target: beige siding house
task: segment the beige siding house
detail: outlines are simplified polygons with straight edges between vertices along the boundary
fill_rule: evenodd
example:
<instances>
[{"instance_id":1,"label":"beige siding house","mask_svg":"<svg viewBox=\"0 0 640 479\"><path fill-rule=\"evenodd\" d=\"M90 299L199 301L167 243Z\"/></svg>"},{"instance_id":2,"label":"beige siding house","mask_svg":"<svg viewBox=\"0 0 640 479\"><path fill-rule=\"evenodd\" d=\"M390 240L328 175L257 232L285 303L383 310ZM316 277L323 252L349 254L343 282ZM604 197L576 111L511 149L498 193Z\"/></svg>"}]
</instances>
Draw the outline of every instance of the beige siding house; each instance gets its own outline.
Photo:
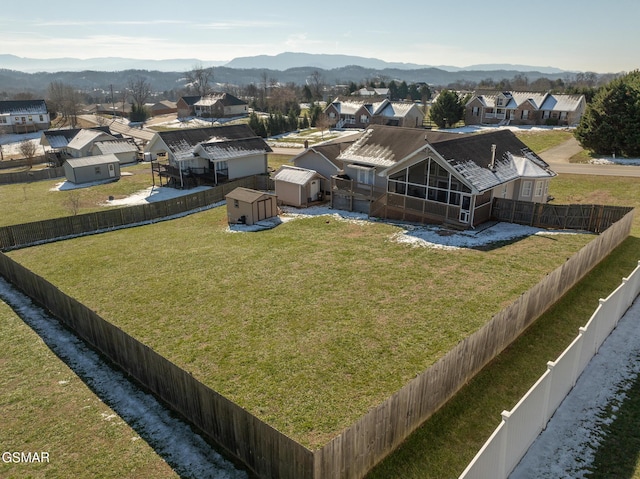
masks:
<instances>
[{"instance_id":1,"label":"beige siding house","mask_svg":"<svg viewBox=\"0 0 640 479\"><path fill-rule=\"evenodd\" d=\"M505 92L496 92L476 93L467 103L465 107L465 121L467 125L479 124L544 125L574 125L578 124L586 108L586 100L584 95L569 95L534 92L523 92L507 91Z\"/></svg>"},{"instance_id":2,"label":"beige siding house","mask_svg":"<svg viewBox=\"0 0 640 479\"><path fill-rule=\"evenodd\" d=\"M267 219L272 218L278 215L277 201L275 195L242 187L238 187L226 195L228 224L240 224L253 225L258 222Z\"/></svg>"}]
</instances>

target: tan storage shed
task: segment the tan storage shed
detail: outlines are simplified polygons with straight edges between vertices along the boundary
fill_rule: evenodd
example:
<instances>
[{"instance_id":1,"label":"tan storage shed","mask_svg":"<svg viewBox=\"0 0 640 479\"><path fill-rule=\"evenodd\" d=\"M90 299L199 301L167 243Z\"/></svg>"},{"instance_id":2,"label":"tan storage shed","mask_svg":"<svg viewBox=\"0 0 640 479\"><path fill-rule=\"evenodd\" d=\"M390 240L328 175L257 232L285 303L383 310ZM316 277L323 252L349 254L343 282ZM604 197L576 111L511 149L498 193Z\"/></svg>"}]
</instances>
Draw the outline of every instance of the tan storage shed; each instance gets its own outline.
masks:
<instances>
[{"instance_id":1,"label":"tan storage shed","mask_svg":"<svg viewBox=\"0 0 640 479\"><path fill-rule=\"evenodd\" d=\"M241 224L252 225L260 221L277 216L278 212L276 197L275 195L242 187L238 187L226 195L228 222L230 224Z\"/></svg>"}]
</instances>

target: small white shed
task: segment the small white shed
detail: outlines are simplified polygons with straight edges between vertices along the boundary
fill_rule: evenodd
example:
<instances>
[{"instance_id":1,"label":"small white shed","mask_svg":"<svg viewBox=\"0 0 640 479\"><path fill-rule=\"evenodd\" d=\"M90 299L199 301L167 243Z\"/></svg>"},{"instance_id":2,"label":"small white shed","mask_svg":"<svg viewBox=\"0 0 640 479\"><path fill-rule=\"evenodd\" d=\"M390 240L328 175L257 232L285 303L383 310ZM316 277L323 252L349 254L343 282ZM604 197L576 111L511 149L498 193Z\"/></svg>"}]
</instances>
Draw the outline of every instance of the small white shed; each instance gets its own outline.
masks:
<instances>
[{"instance_id":1,"label":"small white shed","mask_svg":"<svg viewBox=\"0 0 640 479\"><path fill-rule=\"evenodd\" d=\"M326 178L314 170L292 166L284 165L273 175L276 195L280 204L288 205L297 207L306 206L310 203L323 200L324 182L328 181Z\"/></svg>"},{"instance_id":2,"label":"small white shed","mask_svg":"<svg viewBox=\"0 0 640 479\"><path fill-rule=\"evenodd\" d=\"M113 153L106 155L100 155L78 158L71 158L66 160L63 165L66 179L70 182L77 184L105 180L116 180L120 178L120 161Z\"/></svg>"}]
</instances>

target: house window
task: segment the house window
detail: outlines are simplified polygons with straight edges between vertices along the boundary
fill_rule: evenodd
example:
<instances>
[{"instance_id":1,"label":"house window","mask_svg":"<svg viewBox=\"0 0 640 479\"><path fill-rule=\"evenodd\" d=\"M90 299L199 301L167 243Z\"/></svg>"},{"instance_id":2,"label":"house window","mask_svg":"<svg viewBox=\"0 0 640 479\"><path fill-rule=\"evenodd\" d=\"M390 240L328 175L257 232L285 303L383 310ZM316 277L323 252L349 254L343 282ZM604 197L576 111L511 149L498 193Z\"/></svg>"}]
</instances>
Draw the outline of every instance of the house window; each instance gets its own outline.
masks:
<instances>
[{"instance_id":1,"label":"house window","mask_svg":"<svg viewBox=\"0 0 640 479\"><path fill-rule=\"evenodd\" d=\"M41 123L42 122L44 121L43 115L39 115L39 119Z\"/></svg>"},{"instance_id":2,"label":"house window","mask_svg":"<svg viewBox=\"0 0 640 479\"><path fill-rule=\"evenodd\" d=\"M29 116L28 118L29 122L30 122L34 121L32 120L32 116Z\"/></svg>"},{"instance_id":3,"label":"house window","mask_svg":"<svg viewBox=\"0 0 640 479\"><path fill-rule=\"evenodd\" d=\"M543 192L543 190L544 182L540 181L537 181L536 183L535 192L535 196L542 196Z\"/></svg>"},{"instance_id":4,"label":"house window","mask_svg":"<svg viewBox=\"0 0 640 479\"><path fill-rule=\"evenodd\" d=\"M521 113L521 119L525 119L524 120L528 119L529 115L529 110L522 110Z\"/></svg>"},{"instance_id":5,"label":"house window","mask_svg":"<svg viewBox=\"0 0 640 479\"><path fill-rule=\"evenodd\" d=\"M522 197L529 197L531 196L532 188L532 181L525 181L523 182L522 193Z\"/></svg>"},{"instance_id":6,"label":"house window","mask_svg":"<svg viewBox=\"0 0 640 479\"><path fill-rule=\"evenodd\" d=\"M503 106L504 104L504 99L500 98L498 98L496 102L496 105L499 106Z\"/></svg>"},{"instance_id":7,"label":"house window","mask_svg":"<svg viewBox=\"0 0 640 479\"><path fill-rule=\"evenodd\" d=\"M234 200L234 206L235 208L239 208L239 200L235 199Z\"/></svg>"},{"instance_id":8,"label":"house window","mask_svg":"<svg viewBox=\"0 0 640 479\"><path fill-rule=\"evenodd\" d=\"M331 111L333 112L329 112L329 117L330 119L334 119L335 117L335 112Z\"/></svg>"},{"instance_id":9,"label":"house window","mask_svg":"<svg viewBox=\"0 0 640 479\"><path fill-rule=\"evenodd\" d=\"M7 121L7 118L5 117L0 117L0 123L5 123L6 125Z\"/></svg>"},{"instance_id":10,"label":"house window","mask_svg":"<svg viewBox=\"0 0 640 479\"><path fill-rule=\"evenodd\" d=\"M472 115L475 116L479 116L479 114L480 108L478 107L473 107L472 110Z\"/></svg>"},{"instance_id":11,"label":"house window","mask_svg":"<svg viewBox=\"0 0 640 479\"><path fill-rule=\"evenodd\" d=\"M96 166L95 169L95 173L96 175L100 175L101 173L101 168L100 166Z\"/></svg>"},{"instance_id":12,"label":"house window","mask_svg":"<svg viewBox=\"0 0 640 479\"><path fill-rule=\"evenodd\" d=\"M364 115L361 115L360 119L360 123L368 123L369 119L368 116Z\"/></svg>"},{"instance_id":13,"label":"house window","mask_svg":"<svg viewBox=\"0 0 640 479\"><path fill-rule=\"evenodd\" d=\"M228 165L227 161L220 161L222 162L217 162L215 163L215 167L216 171L224 171L228 170Z\"/></svg>"}]
</instances>

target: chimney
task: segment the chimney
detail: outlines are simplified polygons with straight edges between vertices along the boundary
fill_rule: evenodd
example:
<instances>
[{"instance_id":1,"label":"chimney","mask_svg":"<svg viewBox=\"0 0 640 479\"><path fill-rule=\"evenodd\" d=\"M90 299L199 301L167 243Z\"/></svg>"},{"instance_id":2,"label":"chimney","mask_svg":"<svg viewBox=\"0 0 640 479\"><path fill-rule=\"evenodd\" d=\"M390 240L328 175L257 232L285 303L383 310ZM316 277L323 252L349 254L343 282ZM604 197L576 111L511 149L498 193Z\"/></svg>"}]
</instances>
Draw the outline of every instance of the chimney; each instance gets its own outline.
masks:
<instances>
[{"instance_id":1,"label":"chimney","mask_svg":"<svg viewBox=\"0 0 640 479\"><path fill-rule=\"evenodd\" d=\"M495 166L495 160L496 148L497 148L495 144L492 144L491 147L491 161L489 165L489 169L494 170Z\"/></svg>"}]
</instances>

